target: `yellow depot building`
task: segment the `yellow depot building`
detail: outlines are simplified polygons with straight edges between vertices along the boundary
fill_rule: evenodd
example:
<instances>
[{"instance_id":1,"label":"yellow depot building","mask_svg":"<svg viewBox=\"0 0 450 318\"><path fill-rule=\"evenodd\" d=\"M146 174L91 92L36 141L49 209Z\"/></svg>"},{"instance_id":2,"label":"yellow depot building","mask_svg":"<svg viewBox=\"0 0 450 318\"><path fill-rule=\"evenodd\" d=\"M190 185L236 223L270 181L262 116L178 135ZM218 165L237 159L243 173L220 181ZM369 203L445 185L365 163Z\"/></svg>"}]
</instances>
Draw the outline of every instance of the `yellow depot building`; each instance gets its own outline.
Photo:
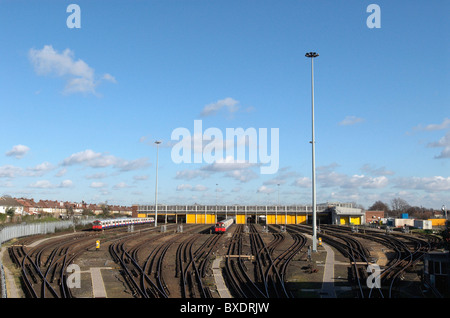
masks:
<instances>
[{"instance_id":1,"label":"yellow depot building","mask_svg":"<svg viewBox=\"0 0 450 318\"><path fill-rule=\"evenodd\" d=\"M335 205L337 206L331 206L329 210L331 214L331 224L350 225L361 225L365 223L365 214L363 210L358 208L354 208L349 205L345 206L341 206Z\"/></svg>"},{"instance_id":2,"label":"yellow depot building","mask_svg":"<svg viewBox=\"0 0 450 318\"><path fill-rule=\"evenodd\" d=\"M312 209L311 205L206 205L166 205L160 204L155 212L155 205L132 205L132 217L154 217L157 211L158 224L163 223L211 224L230 217L234 217L237 224L245 224L249 223L264 224L306 224L312 217ZM362 224L364 221L364 214L362 210L353 208L351 203L328 203L316 205L317 217L325 223L331 223L332 218L336 213L339 217L336 224Z\"/></svg>"}]
</instances>

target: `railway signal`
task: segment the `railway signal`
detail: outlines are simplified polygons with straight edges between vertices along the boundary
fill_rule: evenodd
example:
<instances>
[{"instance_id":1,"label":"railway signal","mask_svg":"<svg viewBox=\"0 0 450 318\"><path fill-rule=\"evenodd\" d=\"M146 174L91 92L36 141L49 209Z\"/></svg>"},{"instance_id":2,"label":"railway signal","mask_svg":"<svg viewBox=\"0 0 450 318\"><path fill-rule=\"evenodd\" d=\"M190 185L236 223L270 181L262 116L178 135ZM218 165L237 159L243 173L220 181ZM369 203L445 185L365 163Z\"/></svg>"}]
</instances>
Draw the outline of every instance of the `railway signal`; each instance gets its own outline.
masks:
<instances>
[{"instance_id":1,"label":"railway signal","mask_svg":"<svg viewBox=\"0 0 450 318\"><path fill-rule=\"evenodd\" d=\"M98 251L100 247L100 242L98 239L96 242L96 251Z\"/></svg>"}]
</instances>

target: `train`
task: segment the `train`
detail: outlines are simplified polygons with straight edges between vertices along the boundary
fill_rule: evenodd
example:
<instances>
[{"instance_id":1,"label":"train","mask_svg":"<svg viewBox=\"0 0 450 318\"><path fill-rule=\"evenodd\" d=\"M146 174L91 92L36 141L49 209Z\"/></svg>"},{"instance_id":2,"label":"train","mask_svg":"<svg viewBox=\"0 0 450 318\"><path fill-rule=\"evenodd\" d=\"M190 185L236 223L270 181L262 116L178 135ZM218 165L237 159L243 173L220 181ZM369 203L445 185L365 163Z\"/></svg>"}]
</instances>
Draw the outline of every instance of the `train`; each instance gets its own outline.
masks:
<instances>
[{"instance_id":1,"label":"train","mask_svg":"<svg viewBox=\"0 0 450 318\"><path fill-rule=\"evenodd\" d=\"M221 234L225 233L230 226L234 223L234 218L228 218L228 219L221 221L217 222L214 227L214 233Z\"/></svg>"},{"instance_id":2,"label":"train","mask_svg":"<svg viewBox=\"0 0 450 318\"><path fill-rule=\"evenodd\" d=\"M95 220L92 225L92 230L102 230L111 228L131 225L140 224L154 223L154 218L152 217L147 217L145 218L129 218L111 219Z\"/></svg>"}]
</instances>

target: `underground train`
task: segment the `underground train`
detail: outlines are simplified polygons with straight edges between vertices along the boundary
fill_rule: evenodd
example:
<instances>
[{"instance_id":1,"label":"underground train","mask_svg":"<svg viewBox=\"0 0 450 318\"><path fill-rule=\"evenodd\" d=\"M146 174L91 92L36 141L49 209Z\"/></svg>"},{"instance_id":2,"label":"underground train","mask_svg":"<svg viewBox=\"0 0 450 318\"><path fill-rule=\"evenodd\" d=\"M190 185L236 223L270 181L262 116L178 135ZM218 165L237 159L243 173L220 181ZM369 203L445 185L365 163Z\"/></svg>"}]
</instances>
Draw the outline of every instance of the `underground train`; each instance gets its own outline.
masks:
<instances>
[{"instance_id":1,"label":"underground train","mask_svg":"<svg viewBox=\"0 0 450 318\"><path fill-rule=\"evenodd\" d=\"M148 217L144 218L130 218L112 219L96 220L94 221L92 226L92 230L101 230L116 227L132 225L141 224L154 223L154 218L152 217Z\"/></svg>"},{"instance_id":2,"label":"underground train","mask_svg":"<svg viewBox=\"0 0 450 318\"><path fill-rule=\"evenodd\" d=\"M225 220L217 222L214 227L214 233L222 234L225 233L228 228L234 223L234 219L232 218L230 218Z\"/></svg>"}]
</instances>

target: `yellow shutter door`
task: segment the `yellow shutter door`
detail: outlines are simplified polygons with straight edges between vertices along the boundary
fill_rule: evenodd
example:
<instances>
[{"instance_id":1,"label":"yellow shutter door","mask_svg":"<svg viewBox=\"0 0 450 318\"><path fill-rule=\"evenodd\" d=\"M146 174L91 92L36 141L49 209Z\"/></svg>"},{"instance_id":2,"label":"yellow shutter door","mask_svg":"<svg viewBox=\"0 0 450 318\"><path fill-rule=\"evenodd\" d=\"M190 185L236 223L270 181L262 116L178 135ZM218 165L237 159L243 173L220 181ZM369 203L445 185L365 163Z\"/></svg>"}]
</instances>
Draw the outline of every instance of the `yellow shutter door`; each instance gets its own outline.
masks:
<instances>
[{"instance_id":1,"label":"yellow shutter door","mask_svg":"<svg viewBox=\"0 0 450 318\"><path fill-rule=\"evenodd\" d=\"M361 220L360 217L351 217L350 219L350 223L354 224L355 225L359 225L361 224Z\"/></svg>"},{"instance_id":2,"label":"yellow shutter door","mask_svg":"<svg viewBox=\"0 0 450 318\"><path fill-rule=\"evenodd\" d=\"M340 224L344 225L349 223L349 218L348 216L346 217L341 216L340 219Z\"/></svg>"},{"instance_id":3,"label":"yellow shutter door","mask_svg":"<svg viewBox=\"0 0 450 318\"><path fill-rule=\"evenodd\" d=\"M302 224L306 223L306 216L304 215L297 215L296 218L296 223L298 224Z\"/></svg>"},{"instance_id":4,"label":"yellow shutter door","mask_svg":"<svg viewBox=\"0 0 450 318\"><path fill-rule=\"evenodd\" d=\"M194 224L196 223L195 214L187 214L186 217L186 223L189 224Z\"/></svg>"}]
</instances>

